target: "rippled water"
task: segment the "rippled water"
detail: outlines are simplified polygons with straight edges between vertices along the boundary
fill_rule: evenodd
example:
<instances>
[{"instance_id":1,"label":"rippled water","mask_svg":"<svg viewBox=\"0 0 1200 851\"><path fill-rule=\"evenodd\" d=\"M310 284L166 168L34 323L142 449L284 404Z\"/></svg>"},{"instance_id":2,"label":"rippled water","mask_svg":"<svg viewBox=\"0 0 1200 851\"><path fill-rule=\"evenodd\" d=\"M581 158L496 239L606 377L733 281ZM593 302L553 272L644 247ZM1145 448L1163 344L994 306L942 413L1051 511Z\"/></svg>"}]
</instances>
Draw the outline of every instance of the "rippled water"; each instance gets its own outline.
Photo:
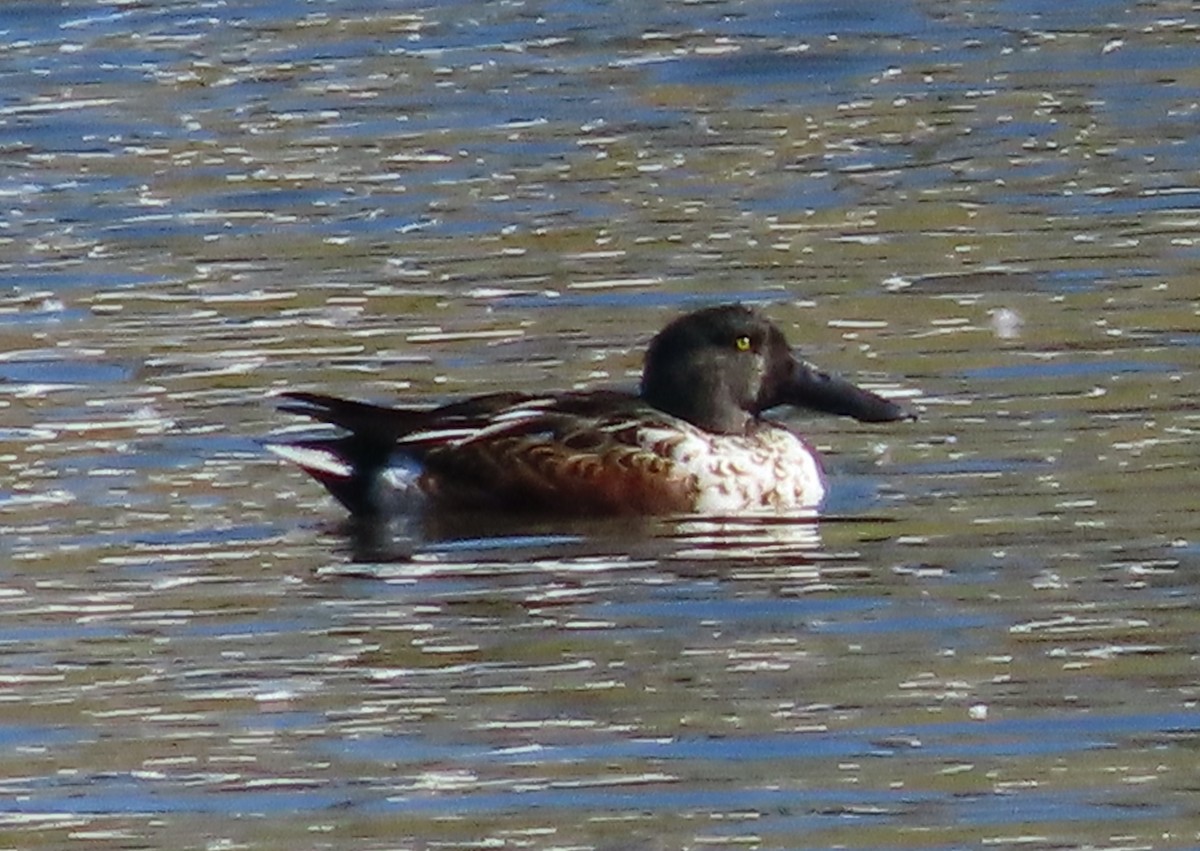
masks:
<instances>
[{"instance_id":1,"label":"rippled water","mask_svg":"<svg viewBox=\"0 0 1200 851\"><path fill-rule=\"evenodd\" d=\"M1200 17L1189 3L910 2L512 3L18 2L0 4L0 679L0 837L6 847L205 848L1194 847L1200 834L1197 804L1197 412ZM428 401L477 391L633 384L645 340L688 305L734 299L761 302L815 361L921 407L920 422L887 427L794 418L825 452L834 488L825 520L444 524L401 546L349 534L320 488L261 452L260 439L294 426L270 402L283 387Z\"/></svg>"}]
</instances>

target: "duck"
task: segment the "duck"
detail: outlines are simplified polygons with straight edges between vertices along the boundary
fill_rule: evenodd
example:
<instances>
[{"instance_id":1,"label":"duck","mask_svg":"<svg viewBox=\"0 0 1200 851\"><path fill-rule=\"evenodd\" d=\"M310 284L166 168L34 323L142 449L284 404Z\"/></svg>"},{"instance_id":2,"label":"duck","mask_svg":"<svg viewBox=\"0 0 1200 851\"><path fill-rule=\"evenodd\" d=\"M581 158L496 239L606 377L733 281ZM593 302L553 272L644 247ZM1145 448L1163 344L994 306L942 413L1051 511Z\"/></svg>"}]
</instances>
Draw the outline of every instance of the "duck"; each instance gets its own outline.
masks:
<instances>
[{"instance_id":1,"label":"duck","mask_svg":"<svg viewBox=\"0 0 1200 851\"><path fill-rule=\"evenodd\" d=\"M916 418L903 405L819 369L794 353L780 328L759 309L736 302L697 309L671 320L648 343L638 392L604 389L552 393L494 392L453 401L431 408L392 406L303 391L283 392L280 410L339 428L339 434L288 442L269 442L266 448L308 473L356 518L377 518L434 509L591 516L711 515L814 511L826 496L826 480L819 454L799 433L764 415L773 408L788 406L849 417L864 423L886 423Z\"/></svg>"}]
</instances>

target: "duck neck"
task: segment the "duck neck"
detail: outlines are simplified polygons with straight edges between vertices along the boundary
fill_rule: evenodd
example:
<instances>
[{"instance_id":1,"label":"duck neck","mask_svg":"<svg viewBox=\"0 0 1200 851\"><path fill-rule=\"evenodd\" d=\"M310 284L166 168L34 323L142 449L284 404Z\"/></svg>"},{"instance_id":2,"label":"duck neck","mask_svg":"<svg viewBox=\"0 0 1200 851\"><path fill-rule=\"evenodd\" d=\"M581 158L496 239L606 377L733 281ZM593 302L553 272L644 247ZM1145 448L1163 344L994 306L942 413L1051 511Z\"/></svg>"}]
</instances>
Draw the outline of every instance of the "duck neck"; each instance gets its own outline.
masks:
<instances>
[{"instance_id":1,"label":"duck neck","mask_svg":"<svg viewBox=\"0 0 1200 851\"><path fill-rule=\"evenodd\" d=\"M686 421L706 431L724 434L746 434L752 429L756 419L754 415L742 408L739 400L728 385L709 375L680 376L674 380L669 376L648 375L643 378L641 392L642 399L657 409Z\"/></svg>"}]
</instances>

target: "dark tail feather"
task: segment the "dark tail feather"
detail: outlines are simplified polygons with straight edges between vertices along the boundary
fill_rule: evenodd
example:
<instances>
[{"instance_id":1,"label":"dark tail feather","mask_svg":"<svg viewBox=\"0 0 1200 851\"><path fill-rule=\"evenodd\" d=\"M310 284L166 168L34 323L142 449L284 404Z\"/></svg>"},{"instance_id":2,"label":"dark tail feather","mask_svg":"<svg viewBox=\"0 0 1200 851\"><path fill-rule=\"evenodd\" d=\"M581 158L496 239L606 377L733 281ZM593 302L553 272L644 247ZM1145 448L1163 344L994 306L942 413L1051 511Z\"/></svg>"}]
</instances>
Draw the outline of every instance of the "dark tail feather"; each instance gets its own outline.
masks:
<instances>
[{"instance_id":1,"label":"dark tail feather","mask_svg":"<svg viewBox=\"0 0 1200 851\"><path fill-rule=\"evenodd\" d=\"M314 393L290 392L282 395L288 402L280 406L280 410L304 416L342 428L365 441L373 442L389 449L400 437L423 426L429 417L427 411L394 408Z\"/></svg>"},{"instance_id":2,"label":"dark tail feather","mask_svg":"<svg viewBox=\"0 0 1200 851\"><path fill-rule=\"evenodd\" d=\"M349 433L342 436L266 445L270 451L294 463L320 483L355 517L374 517L389 513L398 494L390 493L380 475L390 463L397 438L421 426L427 416L424 411L396 409L314 393L295 392L283 394L288 401L280 409L338 427Z\"/></svg>"},{"instance_id":3,"label":"dark tail feather","mask_svg":"<svg viewBox=\"0 0 1200 851\"><path fill-rule=\"evenodd\" d=\"M341 437L309 440L286 443L267 443L266 448L275 454L293 463L325 487L330 494L356 517L371 517L383 513L385 509L379 498L379 475L389 459L386 454L381 454L373 444L359 440L354 434Z\"/></svg>"}]
</instances>

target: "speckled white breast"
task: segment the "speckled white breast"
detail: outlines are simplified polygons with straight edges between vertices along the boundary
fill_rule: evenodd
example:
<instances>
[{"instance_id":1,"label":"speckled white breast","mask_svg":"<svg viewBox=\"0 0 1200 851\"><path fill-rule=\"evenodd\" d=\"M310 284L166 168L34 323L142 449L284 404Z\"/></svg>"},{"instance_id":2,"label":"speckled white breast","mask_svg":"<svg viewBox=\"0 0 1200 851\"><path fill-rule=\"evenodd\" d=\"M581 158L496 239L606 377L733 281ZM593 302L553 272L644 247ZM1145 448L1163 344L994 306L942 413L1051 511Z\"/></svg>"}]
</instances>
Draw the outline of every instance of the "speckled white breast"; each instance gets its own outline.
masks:
<instances>
[{"instance_id":1,"label":"speckled white breast","mask_svg":"<svg viewBox=\"0 0 1200 851\"><path fill-rule=\"evenodd\" d=\"M801 438L782 426L764 422L752 436L713 435L694 428L674 429L655 434L656 429L646 429L643 435L646 445L672 462L675 475L685 475L692 481L695 492L694 511L703 514L728 514L752 511L781 512L817 508L825 496L826 490L823 472L815 451Z\"/></svg>"}]
</instances>

